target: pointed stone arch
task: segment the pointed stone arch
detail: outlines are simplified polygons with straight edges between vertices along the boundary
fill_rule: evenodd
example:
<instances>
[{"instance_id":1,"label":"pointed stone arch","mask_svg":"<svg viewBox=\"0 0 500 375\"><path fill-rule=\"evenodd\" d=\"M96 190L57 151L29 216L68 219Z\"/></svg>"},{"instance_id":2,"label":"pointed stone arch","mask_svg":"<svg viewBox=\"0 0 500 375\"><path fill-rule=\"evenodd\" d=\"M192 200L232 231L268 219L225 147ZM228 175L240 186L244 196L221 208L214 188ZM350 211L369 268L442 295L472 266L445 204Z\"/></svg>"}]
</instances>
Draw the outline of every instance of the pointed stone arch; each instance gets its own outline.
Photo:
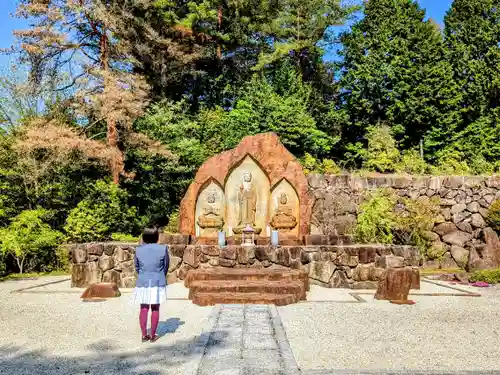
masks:
<instances>
[{"instance_id":1,"label":"pointed stone arch","mask_svg":"<svg viewBox=\"0 0 500 375\"><path fill-rule=\"evenodd\" d=\"M267 229L269 220L268 214L269 210L269 202L270 182L268 176L260 164L251 155L247 154L232 167L226 177L224 186L225 198L228 203L226 213L226 223L225 228L228 235L232 235L233 228L236 228L239 224L240 206L238 200L238 193L243 181L243 175L247 172L251 174L251 184L255 190L256 194L255 215L255 221L254 228L260 230L263 236L269 233Z\"/></svg>"},{"instance_id":2,"label":"pointed stone arch","mask_svg":"<svg viewBox=\"0 0 500 375\"><path fill-rule=\"evenodd\" d=\"M245 137L236 148L214 156L206 161L199 169L193 181L181 202L179 217L180 223L179 228L181 233L195 235L195 209L197 197L205 182L211 178L218 182L221 186L225 186L226 178L236 166L248 155L256 162L269 178L270 186L274 186L284 178L294 187L299 198L300 204L300 222L298 232L299 237L309 234L310 220L314 199L309 190L308 182L300 163L283 145L275 133L265 133L257 135Z\"/></svg>"},{"instance_id":3,"label":"pointed stone arch","mask_svg":"<svg viewBox=\"0 0 500 375\"><path fill-rule=\"evenodd\" d=\"M226 208L224 190L220 183L213 178L209 178L201 187L196 202L194 215L195 221L195 235L204 237L207 236L215 236L215 229L205 228L200 227L198 222L200 217L204 214L204 210L211 208L212 213L209 215L213 218L217 218L215 212L219 214L221 219L224 220ZM215 201L210 203L211 197L214 197Z\"/></svg>"},{"instance_id":4,"label":"pointed stone arch","mask_svg":"<svg viewBox=\"0 0 500 375\"><path fill-rule=\"evenodd\" d=\"M297 226L287 232L288 235L297 236L299 235L300 221L300 199L298 193L294 187L286 178L282 178L272 187L270 196L269 213L269 217L271 221L276 212L276 211L280 205L279 201L280 201L281 194L285 194L288 200L287 206L291 211L297 222Z\"/></svg>"}]
</instances>

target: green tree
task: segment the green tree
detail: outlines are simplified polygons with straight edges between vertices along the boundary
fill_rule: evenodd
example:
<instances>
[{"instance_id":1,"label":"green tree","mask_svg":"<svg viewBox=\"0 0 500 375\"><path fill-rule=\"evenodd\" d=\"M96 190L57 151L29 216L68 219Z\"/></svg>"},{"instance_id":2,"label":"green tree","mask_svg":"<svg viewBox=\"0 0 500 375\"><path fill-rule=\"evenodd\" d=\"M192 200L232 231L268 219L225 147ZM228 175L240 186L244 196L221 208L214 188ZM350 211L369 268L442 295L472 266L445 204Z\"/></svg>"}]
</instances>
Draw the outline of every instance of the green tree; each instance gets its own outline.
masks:
<instances>
[{"instance_id":1,"label":"green tree","mask_svg":"<svg viewBox=\"0 0 500 375\"><path fill-rule=\"evenodd\" d=\"M113 233L120 233L137 235L142 225L141 218L138 217L136 208L129 206L128 202L129 196L127 192L114 184L107 183L101 180L96 182L90 190L86 198L81 201L69 214L64 228L70 241L87 242L98 240L110 240Z\"/></svg>"},{"instance_id":2,"label":"green tree","mask_svg":"<svg viewBox=\"0 0 500 375\"><path fill-rule=\"evenodd\" d=\"M315 120L308 111L308 105L312 87L302 82L301 76L296 75L294 77L294 84L283 91L282 95L278 94L270 83L261 76L257 75L244 87L242 95L236 103L235 108L229 112L224 120L222 138L225 142L225 148L233 147L245 136L270 131L276 132L286 147L297 156L302 156L306 151L317 156L328 152L338 139L330 136L318 129Z\"/></svg>"},{"instance_id":3,"label":"green tree","mask_svg":"<svg viewBox=\"0 0 500 375\"><path fill-rule=\"evenodd\" d=\"M44 222L48 212L42 209L28 210L22 212L13 219L9 226L0 229L0 249L3 254L7 254L13 256L16 261L20 273L24 273L26 263L39 256L43 256L44 252L51 252L55 254L56 247L60 244L63 239L63 235L59 232L52 229L49 225Z\"/></svg>"},{"instance_id":4,"label":"green tree","mask_svg":"<svg viewBox=\"0 0 500 375\"><path fill-rule=\"evenodd\" d=\"M414 147L430 132L438 134L426 143L427 149L432 152L439 147L446 135L453 131L456 120L457 90L454 84L451 67L444 58L443 42L440 30L432 21L425 21L425 13L414 0L380 0L365 2L364 17L342 36L343 47L340 53L343 59L340 65L342 76L339 83L341 93L338 117L346 120L343 137L346 141L355 142L361 139L369 126L384 123L392 128L393 133L404 148Z\"/></svg>"},{"instance_id":5,"label":"green tree","mask_svg":"<svg viewBox=\"0 0 500 375\"><path fill-rule=\"evenodd\" d=\"M500 17L498 0L455 0L445 18L445 41L447 49L447 58L453 69L453 78L464 93L460 100L461 116L456 132L450 140L451 148L459 151L466 160L472 160L480 156L490 163L497 162L500 158L500 112L499 108L500 100Z\"/></svg>"}]
</instances>

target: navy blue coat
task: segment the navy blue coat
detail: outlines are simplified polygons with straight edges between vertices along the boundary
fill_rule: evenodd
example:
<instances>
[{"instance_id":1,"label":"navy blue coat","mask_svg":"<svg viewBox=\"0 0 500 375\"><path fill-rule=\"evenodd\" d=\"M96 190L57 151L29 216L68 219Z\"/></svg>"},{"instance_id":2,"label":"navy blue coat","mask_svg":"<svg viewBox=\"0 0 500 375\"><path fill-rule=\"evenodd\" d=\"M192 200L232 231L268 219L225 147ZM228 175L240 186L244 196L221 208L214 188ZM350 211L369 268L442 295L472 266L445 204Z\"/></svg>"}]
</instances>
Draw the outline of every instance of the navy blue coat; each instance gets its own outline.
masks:
<instances>
[{"instance_id":1,"label":"navy blue coat","mask_svg":"<svg viewBox=\"0 0 500 375\"><path fill-rule=\"evenodd\" d=\"M168 247L164 245L154 244L143 244L136 248L135 256L134 258L136 270L138 274L136 285L138 287L166 287L166 277L169 266L169 260Z\"/></svg>"}]
</instances>

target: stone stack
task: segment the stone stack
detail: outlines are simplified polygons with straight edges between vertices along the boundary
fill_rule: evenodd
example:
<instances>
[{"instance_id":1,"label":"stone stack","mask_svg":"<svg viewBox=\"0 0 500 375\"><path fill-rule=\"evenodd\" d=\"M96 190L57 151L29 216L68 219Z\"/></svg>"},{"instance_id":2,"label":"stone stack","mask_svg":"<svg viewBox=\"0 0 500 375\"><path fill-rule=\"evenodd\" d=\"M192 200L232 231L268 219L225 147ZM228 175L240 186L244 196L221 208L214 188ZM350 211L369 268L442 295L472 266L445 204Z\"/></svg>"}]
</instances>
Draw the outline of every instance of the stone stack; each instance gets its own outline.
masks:
<instances>
[{"instance_id":1,"label":"stone stack","mask_svg":"<svg viewBox=\"0 0 500 375\"><path fill-rule=\"evenodd\" d=\"M311 283L330 288L374 289L380 276L386 267L385 261L394 266L418 266L420 261L419 249L409 246L381 245L359 245L351 244L348 238L332 236L307 236L304 241L310 245L284 246L276 247L269 245L249 247L234 245L222 247L215 245L199 245L185 244L190 242L189 236L173 235L169 237L170 264L167 280L168 284L174 283L179 279L184 280L190 270L220 268L226 269L301 270L309 276ZM74 245L70 247L73 259L72 287L86 287L94 283L105 282L115 282L121 289L134 287L136 278L133 260L136 245L112 243ZM394 256L388 260L383 256ZM163 240L168 240L164 235ZM96 255L102 251L101 255Z\"/></svg>"}]
</instances>

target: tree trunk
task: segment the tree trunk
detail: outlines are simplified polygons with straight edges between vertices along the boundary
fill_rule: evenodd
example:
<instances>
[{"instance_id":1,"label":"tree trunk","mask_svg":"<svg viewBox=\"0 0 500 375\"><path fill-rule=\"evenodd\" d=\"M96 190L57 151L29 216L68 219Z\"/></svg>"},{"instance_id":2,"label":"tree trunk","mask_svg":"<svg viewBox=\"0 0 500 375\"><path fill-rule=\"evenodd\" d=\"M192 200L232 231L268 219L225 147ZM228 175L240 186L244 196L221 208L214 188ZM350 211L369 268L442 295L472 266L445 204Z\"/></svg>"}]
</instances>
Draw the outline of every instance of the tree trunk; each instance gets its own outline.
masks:
<instances>
[{"instance_id":1,"label":"tree trunk","mask_svg":"<svg viewBox=\"0 0 500 375\"><path fill-rule=\"evenodd\" d=\"M15 258L21 275L22 273L23 275L24 267L25 256L16 256Z\"/></svg>"},{"instance_id":2,"label":"tree trunk","mask_svg":"<svg viewBox=\"0 0 500 375\"><path fill-rule=\"evenodd\" d=\"M218 8L218 28L219 32L221 29L222 19L223 11L222 6L221 4ZM222 56L221 48L220 39L217 43L217 59L220 60L221 60L221 54Z\"/></svg>"},{"instance_id":3,"label":"tree trunk","mask_svg":"<svg viewBox=\"0 0 500 375\"><path fill-rule=\"evenodd\" d=\"M110 164L110 171L112 178L114 184L118 185L121 172L122 172L123 166L118 157L121 153L118 147L118 134L116 121L112 118L106 118L107 128L107 135L106 139L108 147L115 149L116 152L112 153ZM103 25L100 40L100 58L101 68L107 73L109 70L108 41L108 37L106 33L106 29ZM104 90L106 90L106 86L110 84L107 76L105 76L104 85Z\"/></svg>"}]
</instances>

